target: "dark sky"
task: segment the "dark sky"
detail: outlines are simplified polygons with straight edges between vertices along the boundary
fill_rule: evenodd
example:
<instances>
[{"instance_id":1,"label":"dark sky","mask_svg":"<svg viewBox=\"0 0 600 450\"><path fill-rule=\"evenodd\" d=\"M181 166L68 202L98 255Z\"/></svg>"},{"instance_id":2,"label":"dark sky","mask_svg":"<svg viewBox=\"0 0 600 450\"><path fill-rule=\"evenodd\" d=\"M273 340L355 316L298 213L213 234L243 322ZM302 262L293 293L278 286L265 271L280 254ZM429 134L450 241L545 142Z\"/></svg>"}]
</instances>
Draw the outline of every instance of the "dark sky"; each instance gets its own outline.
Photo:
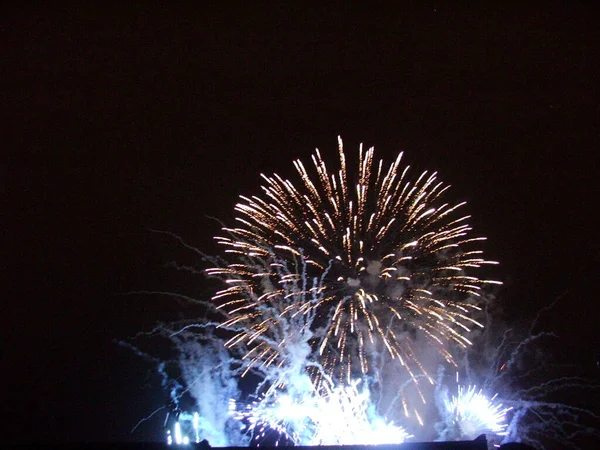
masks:
<instances>
[{"instance_id":1,"label":"dark sky","mask_svg":"<svg viewBox=\"0 0 600 450\"><path fill-rule=\"evenodd\" d=\"M3 428L10 438L24 435L27 440L145 440L162 438L162 431L153 425L128 434L135 423L165 402L148 365L114 342L172 317L182 306L163 298L119 295L132 290L170 289L198 295L193 281L162 266L183 254L175 242L147 231L152 228L176 232L202 249L212 251L211 238L220 227L205 216L230 220L237 195L259 193L259 172L293 175L293 158L307 160L315 146L333 157L340 134L351 156L362 142L388 161L402 149L413 167L438 170L457 200L468 200L476 231L488 236L487 255L502 262L495 276L507 283L500 293L509 321L522 321L566 291L565 297L545 322L555 328L583 373L599 378L593 367L600 340L597 330L599 300L596 285L599 273L598 188L600 18L592 8L560 6L499 11L433 7L416 10L303 10L279 6L272 9L203 9L182 4L159 6L140 2L137 6L3 7L0 13L0 79L2 83L2 175L5 270L2 320Z\"/></svg>"}]
</instances>

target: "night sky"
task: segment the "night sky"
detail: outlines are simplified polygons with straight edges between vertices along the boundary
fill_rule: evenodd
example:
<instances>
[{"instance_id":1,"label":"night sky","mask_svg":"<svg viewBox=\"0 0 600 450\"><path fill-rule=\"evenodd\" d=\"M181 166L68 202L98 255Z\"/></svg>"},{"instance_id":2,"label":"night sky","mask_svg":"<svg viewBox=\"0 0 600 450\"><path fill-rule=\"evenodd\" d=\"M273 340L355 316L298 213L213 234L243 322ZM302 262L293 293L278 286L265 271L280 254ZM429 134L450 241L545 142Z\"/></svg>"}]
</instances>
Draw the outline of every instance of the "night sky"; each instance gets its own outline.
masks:
<instances>
[{"instance_id":1,"label":"night sky","mask_svg":"<svg viewBox=\"0 0 600 450\"><path fill-rule=\"evenodd\" d=\"M207 297L204 282L164 266L172 260L201 265L174 241L149 231L154 228L176 233L206 252L214 252L213 238L220 226L208 216L231 222L237 195L259 193L260 172L295 176L292 159L308 160L315 146L331 161L335 161L338 134L343 138L348 156L355 156L360 141L388 161L402 151L413 168L439 170L441 179L453 186L448 198L467 201L475 232L488 236L485 255L502 263L493 275L506 283L499 293L508 325L527 323L538 309L561 296L559 305L545 316L544 325L562 336L563 354L585 375L599 379L595 356L600 352L598 279L600 262L597 171L599 167L600 119L599 98L600 18L593 8L561 6L500 11L437 7L389 10L303 10L285 7L205 9L182 4L148 5L141 1L137 6L1 7L0 71L2 108L3 271L1 366L4 390L2 424L4 438L46 441L162 440L162 416L130 435L137 421L166 403L151 366L115 342L152 327L155 322L185 316L187 307L166 298L122 294L138 290L168 290Z\"/></svg>"}]
</instances>

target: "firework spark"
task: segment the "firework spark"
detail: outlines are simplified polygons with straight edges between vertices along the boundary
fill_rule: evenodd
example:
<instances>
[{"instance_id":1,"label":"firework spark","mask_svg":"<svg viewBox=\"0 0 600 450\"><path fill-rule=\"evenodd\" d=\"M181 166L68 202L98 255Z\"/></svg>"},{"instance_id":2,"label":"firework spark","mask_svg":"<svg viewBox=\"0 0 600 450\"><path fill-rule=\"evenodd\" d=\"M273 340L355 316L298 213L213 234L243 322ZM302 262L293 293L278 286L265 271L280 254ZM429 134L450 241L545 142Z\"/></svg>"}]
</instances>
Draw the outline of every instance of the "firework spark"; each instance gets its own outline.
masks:
<instances>
[{"instance_id":1,"label":"firework spark","mask_svg":"<svg viewBox=\"0 0 600 450\"><path fill-rule=\"evenodd\" d=\"M503 436L507 434L506 430L507 426L506 419L506 414L513 408L504 406L496 399L497 393L490 398L481 390L474 385L466 386L458 385L457 394L451 398L445 397L444 402L445 412L443 416L449 423L449 427L454 430L454 438L458 439L462 438L473 439L481 434L487 433L491 433L499 436Z\"/></svg>"},{"instance_id":2,"label":"firework spark","mask_svg":"<svg viewBox=\"0 0 600 450\"><path fill-rule=\"evenodd\" d=\"M373 147L365 151L360 146L356 178L350 180L342 142L339 138L339 168L338 173L330 173L318 150L311 156L317 176L313 178L300 160L294 162L301 179L298 186L278 175L264 176L263 196L242 196L236 207L240 228L223 228L227 235L216 238L236 260L233 264L208 270L209 275L224 277L228 287L215 295L214 299L231 316L222 327L237 327L240 331L228 342L228 346L246 345L253 364L271 364L279 362L281 342L268 345L264 341L284 318L311 315L312 332L311 347L330 377L349 383L353 378L373 374L375 358L383 353L403 368L418 387L420 378L432 381L414 346L415 336L423 336L447 362L453 363L448 343L464 347L471 345L467 332L484 326L472 316L479 310L478 301L483 285L499 282L474 277L471 272L484 265L498 263L485 260L475 245L486 238L470 236L469 216L457 214L465 203L451 204L442 200L449 187L438 181L436 173L424 172L414 180L409 174L409 167L401 167L402 152L390 166L375 160ZM302 286L300 295L286 295L285 284L301 283L303 279L316 280L309 286ZM262 313L275 301L284 304L277 317L267 317ZM304 273L295 270L300 264Z\"/></svg>"}]
</instances>

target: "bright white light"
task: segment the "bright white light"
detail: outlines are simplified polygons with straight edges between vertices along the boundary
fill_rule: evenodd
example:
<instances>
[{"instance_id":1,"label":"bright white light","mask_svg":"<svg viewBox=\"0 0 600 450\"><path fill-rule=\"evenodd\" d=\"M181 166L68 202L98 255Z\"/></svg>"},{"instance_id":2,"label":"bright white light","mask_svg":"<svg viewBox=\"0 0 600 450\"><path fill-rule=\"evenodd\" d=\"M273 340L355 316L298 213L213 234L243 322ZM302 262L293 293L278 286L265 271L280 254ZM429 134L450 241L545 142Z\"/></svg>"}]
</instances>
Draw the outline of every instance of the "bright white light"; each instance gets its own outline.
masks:
<instances>
[{"instance_id":1,"label":"bright white light","mask_svg":"<svg viewBox=\"0 0 600 450\"><path fill-rule=\"evenodd\" d=\"M487 432L501 436L506 435L506 413L513 408L503 408L501 403L494 402L496 396L489 398L473 384L467 387L463 386L459 386L457 395L453 396L451 400L447 398L444 401L445 407L454 425L458 427L462 435L473 438L480 434Z\"/></svg>"},{"instance_id":2,"label":"bright white light","mask_svg":"<svg viewBox=\"0 0 600 450\"><path fill-rule=\"evenodd\" d=\"M174 442L177 445L188 445L191 441L189 435L193 435L196 443L200 443L200 415L196 412L193 414L181 413L179 416L179 420L174 424L172 430L168 429L167 432L167 444L171 446Z\"/></svg>"},{"instance_id":3,"label":"bright white light","mask_svg":"<svg viewBox=\"0 0 600 450\"><path fill-rule=\"evenodd\" d=\"M198 413L194 411L192 422L194 432L195 436L195 442L198 443L200 442L199 433L199 425L200 417Z\"/></svg>"},{"instance_id":4,"label":"bright white light","mask_svg":"<svg viewBox=\"0 0 600 450\"><path fill-rule=\"evenodd\" d=\"M355 382L348 386L342 386L331 389L325 393L317 392L313 389L295 396L283 393L273 394L273 400L263 398L245 410L232 412L238 420L245 420L250 423L249 430L258 435L263 434L269 429L289 438L297 445L322 445L395 444L404 442L409 436L404 429L389 422L375 413L370 402L368 389L359 391L358 386L359 382Z\"/></svg>"},{"instance_id":5,"label":"bright white light","mask_svg":"<svg viewBox=\"0 0 600 450\"><path fill-rule=\"evenodd\" d=\"M183 441L181 430L181 426L179 422L176 422L174 429L175 439L175 443L179 445L181 445Z\"/></svg>"}]
</instances>

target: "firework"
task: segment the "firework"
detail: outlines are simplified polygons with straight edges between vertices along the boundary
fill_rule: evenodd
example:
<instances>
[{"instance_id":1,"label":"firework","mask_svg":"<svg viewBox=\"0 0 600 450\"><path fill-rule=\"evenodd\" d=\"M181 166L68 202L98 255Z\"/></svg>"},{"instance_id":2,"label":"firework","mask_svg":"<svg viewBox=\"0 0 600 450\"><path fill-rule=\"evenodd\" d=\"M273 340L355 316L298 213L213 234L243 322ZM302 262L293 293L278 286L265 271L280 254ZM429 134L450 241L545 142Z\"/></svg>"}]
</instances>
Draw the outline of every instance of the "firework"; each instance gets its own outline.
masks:
<instances>
[{"instance_id":1,"label":"firework","mask_svg":"<svg viewBox=\"0 0 600 450\"><path fill-rule=\"evenodd\" d=\"M281 439L289 440L295 445L353 445L360 444L367 445L401 443L411 436L401 427L393 424L374 412L367 389L359 389L359 381L355 381L347 386L339 386L324 390L315 388L301 392L273 392L269 394L239 410L235 402L231 403L232 415L237 419L248 424L248 430L258 439L264 438L266 433L275 431Z\"/></svg>"},{"instance_id":2,"label":"firework","mask_svg":"<svg viewBox=\"0 0 600 450\"><path fill-rule=\"evenodd\" d=\"M458 385L457 394L450 398L446 397L444 400L445 412L442 414L448 423L450 429L454 430L454 438L473 439L479 435L485 433L490 433L500 436L506 435L506 413L512 409L511 407L503 407L502 403L496 400L497 395L489 397L481 390L474 385L466 386Z\"/></svg>"},{"instance_id":3,"label":"firework","mask_svg":"<svg viewBox=\"0 0 600 450\"><path fill-rule=\"evenodd\" d=\"M283 341L272 339L283 320L305 315L312 316L305 324L312 332L310 343L314 360L322 364L329 376L348 383L354 378L373 374L375 359L385 357L397 362L417 385L421 377L432 381L415 348L415 339L422 336L448 362L453 363L448 343L466 347L472 343L466 335L474 327L484 326L472 316L479 309L478 302L483 285L498 282L477 278L470 273L483 265L497 263L484 259L476 244L486 238L470 236L469 216L457 214L465 203L452 204L443 200L448 187L438 180L436 173L425 172L413 179L409 174L409 167L401 167L402 152L390 166L375 160L373 147L364 153L360 146L356 178L350 178L341 140L339 140L339 170L331 174L317 149L312 157L315 173L312 177L301 161L294 162L301 181L298 185L277 175L264 176L263 196L243 196L237 206L239 228L224 228L225 235L216 238L234 258L231 264L209 270L208 274L224 278L228 286L213 297L230 316L221 326L238 330L228 346L246 345L251 364L280 364ZM288 292L290 283L298 283L295 293ZM276 315L264 313L274 309Z\"/></svg>"},{"instance_id":4,"label":"firework","mask_svg":"<svg viewBox=\"0 0 600 450\"><path fill-rule=\"evenodd\" d=\"M438 181L435 173L410 177L408 167L401 167L401 155L390 165L374 161L374 150L360 151L355 178L350 177L340 140L339 169L330 174L318 151L313 155L314 175L299 161L294 162L301 178L297 185L276 175L264 176L263 196L244 197L236 207L240 228L224 228L225 235L216 239L224 246L227 258L209 257L167 232L214 265L206 272L227 284L208 301L179 294L167 294L203 305L205 317L157 327L153 332L167 337L174 344L179 359L159 363L159 371L177 409L184 394L193 398L198 415L183 415L166 429L168 443L182 444L203 437L220 446L260 444L264 438L302 445L401 443L412 434L421 440L471 439L484 432L495 446L516 439L544 449L545 442L557 442L562 446L573 446L576 439L598 438L598 414L583 405L569 405L553 399L579 391L598 393L598 383L575 376L547 377L539 371L548 367L529 358L529 348L537 354L539 341L554 336L549 332L533 332L543 308L525 335L513 340L503 325L492 328L489 315L483 333L468 333L474 328L484 328L478 314L483 286L495 282L474 276L482 265L497 263L485 260L476 244L485 238L471 236L467 217L459 213L465 203L452 204L443 200L449 187ZM444 360L465 374L468 384L460 386L451 397L444 376ZM179 373L173 377L166 372L166 363ZM439 369L436 382L429 375L435 366ZM250 372L251 380L240 382ZM194 268L176 266L196 273ZM501 393L488 398L487 392Z\"/></svg>"}]
</instances>

